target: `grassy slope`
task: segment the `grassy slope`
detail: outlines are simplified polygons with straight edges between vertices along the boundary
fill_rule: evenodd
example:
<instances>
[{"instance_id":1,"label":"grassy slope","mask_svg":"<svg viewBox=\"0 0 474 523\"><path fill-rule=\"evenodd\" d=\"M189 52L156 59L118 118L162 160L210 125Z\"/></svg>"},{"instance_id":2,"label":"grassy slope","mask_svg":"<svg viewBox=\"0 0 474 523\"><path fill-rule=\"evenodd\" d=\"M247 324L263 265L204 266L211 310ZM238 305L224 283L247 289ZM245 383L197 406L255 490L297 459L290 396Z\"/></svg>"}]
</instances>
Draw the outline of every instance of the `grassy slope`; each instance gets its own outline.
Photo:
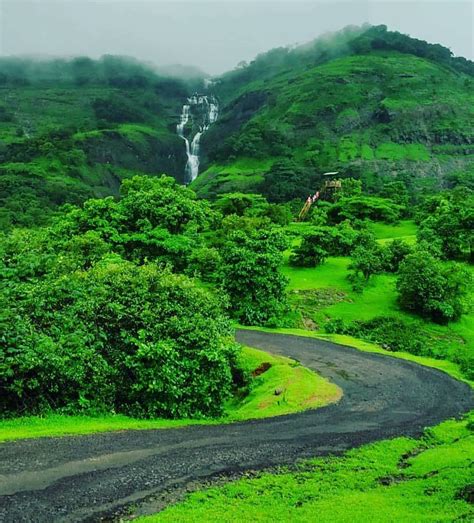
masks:
<instances>
[{"instance_id":1,"label":"grassy slope","mask_svg":"<svg viewBox=\"0 0 474 523\"><path fill-rule=\"evenodd\" d=\"M301 308L303 314L311 318L320 330L329 318L341 318L346 321L363 320L368 320L378 316L389 316L398 317L417 323L422 326L426 333L443 342L443 350L449 352L456 351L461 347L465 350L474 350L474 312L464 316L460 321L444 325L440 325L423 321L415 316L400 310L397 305L396 282L396 276L391 274L382 274L374 276L363 293L355 293L347 279L347 268L350 262L349 258L341 257L331 257L324 264L315 268L294 268L286 264L284 268L284 274L290 279L289 290L293 291L292 298L293 302ZM415 223L408 221L403 221L397 226L374 223L372 227L381 244L397 237L409 242L414 241L416 232ZM329 305L316 306L312 303L306 304L304 296L300 291L310 291L316 289L331 289L342 292L343 300Z\"/></svg>"},{"instance_id":2,"label":"grassy slope","mask_svg":"<svg viewBox=\"0 0 474 523\"><path fill-rule=\"evenodd\" d=\"M472 79L452 72L439 65L417 57L390 52L340 58L306 70L286 71L261 86L250 84L247 91L260 90L272 93L272 103L264 105L236 134L242 143L246 143L246 128L255 124L261 128L277 130L290 148L293 159L311 172L338 169L344 171L351 164L366 174L405 172L417 178L415 182L420 187L429 187L433 182L433 165L446 171L458 170L474 160L469 144L472 139L473 98ZM203 196L222 191L221 177L215 177L215 172L236 171L228 190L242 186L252 190L252 173L236 168L243 159L238 152L228 166L212 165L200 175L201 179L195 190ZM221 143L227 138L226 122L231 120L226 111L232 112L232 104L222 108L222 123L218 122L213 130L219 138L215 143ZM259 148L260 159L256 159L255 171L265 172L267 165L275 156ZM230 126L228 132L234 133L234 128Z\"/></svg>"},{"instance_id":3,"label":"grassy slope","mask_svg":"<svg viewBox=\"0 0 474 523\"><path fill-rule=\"evenodd\" d=\"M240 366L250 374L264 362L272 365L267 371L253 379L249 394L241 398L236 398L225 405L225 415L219 420L168 420L164 419L140 420L121 415L111 415L94 417L88 416L72 416L54 415L43 417L26 417L0 421L0 441L5 441L26 438L46 437L85 434L119 430L128 430L173 428L204 423L213 424L286 414L312 408L316 408L338 400L343 392L339 388L308 369L304 368L292 359L272 355L262 351L245 347L240 357ZM282 389L281 395L275 395L275 389Z\"/></svg>"}]
</instances>

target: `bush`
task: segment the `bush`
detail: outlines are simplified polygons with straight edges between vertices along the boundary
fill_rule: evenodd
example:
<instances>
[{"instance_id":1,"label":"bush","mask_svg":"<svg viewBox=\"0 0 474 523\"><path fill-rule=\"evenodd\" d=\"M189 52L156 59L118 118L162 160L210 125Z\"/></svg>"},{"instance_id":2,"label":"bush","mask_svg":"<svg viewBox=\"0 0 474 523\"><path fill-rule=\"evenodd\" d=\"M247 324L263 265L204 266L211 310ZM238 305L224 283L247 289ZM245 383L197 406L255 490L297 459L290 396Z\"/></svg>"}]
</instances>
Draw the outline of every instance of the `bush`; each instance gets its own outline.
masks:
<instances>
[{"instance_id":1,"label":"bush","mask_svg":"<svg viewBox=\"0 0 474 523\"><path fill-rule=\"evenodd\" d=\"M387 244L383 249L383 258L382 267L384 271L394 273L398 272L400 265L406 257L413 251L412 247L405 242L399 239L395 239Z\"/></svg>"},{"instance_id":2,"label":"bush","mask_svg":"<svg viewBox=\"0 0 474 523\"><path fill-rule=\"evenodd\" d=\"M241 231L232 233L222 250L221 285L230 298L230 309L235 318L247 325L255 324L260 325L264 324L271 319L274 323L276 317L280 316L286 308L286 295L285 291L287 280L279 271L283 261L282 252L287 246L286 239L279 231L260 230L247 233Z\"/></svg>"},{"instance_id":3,"label":"bush","mask_svg":"<svg viewBox=\"0 0 474 523\"><path fill-rule=\"evenodd\" d=\"M365 321L356 321L348 323L339 318L329 320L324 326L325 332L351 335L379 345L383 348L390 351L402 351L417 355L433 355L430 351L430 344L426 344L426 335L416 323L412 322L406 322L398 318L381 316Z\"/></svg>"},{"instance_id":4,"label":"bush","mask_svg":"<svg viewBox=\"0 0 474 523\"><path fill-rule=\"evenodd\" d=\"M8 414L35 414L54 409L65 412L77 412L84 410L119 412L135 416L197 417L219 415L231 390L233 365L236 352L228 320L223 316L220 302L208 292L196 286L191 280L159 269L156 265L148 264L138 267L115 256L108 256L87 271L78 271L63 276L44 278L37 282L19 284L5 305L0 319L1 335L0 342L5 349L1 369L3 388L0 403L1 411Z\"/></svg>"},{"instance_id":5,"label":"bush","mask_svg":"<svg viewBox=\"0 0 474 523\"><path fill-rule=\"evenodd\" d=\"M469 309L469 291L472 281L471 274L461 266L456 264L444 264L426 251L416 251L406 257L400 266L397 287L399 295L399 302L402 308L428 318L439 323L443 323L456 320Z\"/></svg>"},{"instance_id":6,"label":"bush","mask_svg":"<svg viewBox=\"0 0 474 523\"><path fill-rule=\"evenodd\" d=\"M360 245L355 248L351 256L351 262L347 269L354 271L349 275L349 279L358 289L361 275L363 279L363 283L367 283L372 275L379 273L383 267L383 250L378 244L374 243L373 245Z\"/></svg>"},{"instance_id":7,"label":"bush","mask_svg":"<svg viewBox=\"0 0 474 523\"><path fill-rule=\"evenodd\" d=\"M175 180L169 177L135 176L123 181L121 188L121 198L118 202L111 197L100 199L93 199L86 201L82 209L74 208L54 224L54 230L57 237L68 237L87 232L94 232L101 239L109 244L111 249L126 258L140 263L146 260L158 260L171 266L176 270L183 270L187 268L189 255L194 248L200 247L197 234L209 226L214 216L207 202L197 200L193 191L177 184Z\"/></svg>"},{"instance_id":8,"label":"bush","mask_svg":"<svg viewBox=\"0 0 474 523\"><path fill-rule=\"evenodd\" d=\"M290 257L290 262L292 265L299 266L313 267L324 262L327 256L344 256L350 254L354 245L361 234L354 230L349 222L345 221L335 226L331 227L327 226L320 226L312 227L311 233L305 234L300 245L294 249L294 251Z\"/></svg>"}]
</instances>

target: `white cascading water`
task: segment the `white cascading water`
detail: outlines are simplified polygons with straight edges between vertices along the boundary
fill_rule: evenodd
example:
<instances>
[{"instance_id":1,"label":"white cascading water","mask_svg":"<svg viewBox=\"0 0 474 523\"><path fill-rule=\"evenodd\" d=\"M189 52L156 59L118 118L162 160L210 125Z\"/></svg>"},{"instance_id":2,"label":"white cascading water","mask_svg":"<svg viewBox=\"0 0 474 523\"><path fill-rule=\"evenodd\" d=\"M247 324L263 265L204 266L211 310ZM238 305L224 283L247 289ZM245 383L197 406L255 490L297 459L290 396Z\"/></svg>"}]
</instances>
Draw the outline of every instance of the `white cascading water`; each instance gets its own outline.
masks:
<instances>
[{"instance_id":1,"label":"white cascading water","mask_svg":"<svg viewBox=\"0 0 474 523\"><path fill-rule=\"evenodd\" d=\"M187 161L185 169L185 184L192 182L199 175L199 159L200 141L201 137L217 119L218 115L218 103L214 96L194 94L187 99L187 103L183 105L180 122L177 126L177 134L185 141L186 147ZM201 121L198 126L198 130L190 143L188 138L185 135L185 127L191 118L194 122L195 116L200 117Z\"/></svg>"}]
</instances>

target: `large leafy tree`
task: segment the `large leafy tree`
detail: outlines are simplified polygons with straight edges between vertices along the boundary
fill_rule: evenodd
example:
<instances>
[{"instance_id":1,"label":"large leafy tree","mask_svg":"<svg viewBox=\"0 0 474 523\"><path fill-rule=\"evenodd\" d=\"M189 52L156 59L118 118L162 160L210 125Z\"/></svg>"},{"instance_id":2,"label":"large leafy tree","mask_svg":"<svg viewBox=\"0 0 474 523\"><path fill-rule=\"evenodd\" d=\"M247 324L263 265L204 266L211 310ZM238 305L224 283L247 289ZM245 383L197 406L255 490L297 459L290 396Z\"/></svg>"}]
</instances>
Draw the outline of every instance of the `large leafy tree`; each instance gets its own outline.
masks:
<instances>
[{"instance_id":1,"label":"large leafy tree","mask_svg":"<svg viewBox=\"0 0 474 523\"><path fill-rule=\"evenodd\" d=\"M424 216L420 226L419 239L438 246L443 256L449 259L459 259L466 258L472 262L474 258L474 193L466 188L459 188L443 196L439 196L428 201L422 209Z\"/></svg>"},{"instance_id":2,"label":"large leafy tree","mask_svg":"<svg viewBox=\"0 0 474 523\"><path fill-rule=\"evenodd\" d=\"M121 189L121 197L118 201L111 198L88 200L82 208L74 208L54 226L54 231L58 239L93 231L109 244L114 251L131 260L142 262L146 260L158 260L169 264L177 270L181 270L187 267L187 258L192 249L199 246L200 239L198 233L206 229L213 220L215 215L211 210L207 202L197 200L193 191L177 184L174 179L166 176L158 177L136 176L123 182Z\"/></svg>"}]
</instances>

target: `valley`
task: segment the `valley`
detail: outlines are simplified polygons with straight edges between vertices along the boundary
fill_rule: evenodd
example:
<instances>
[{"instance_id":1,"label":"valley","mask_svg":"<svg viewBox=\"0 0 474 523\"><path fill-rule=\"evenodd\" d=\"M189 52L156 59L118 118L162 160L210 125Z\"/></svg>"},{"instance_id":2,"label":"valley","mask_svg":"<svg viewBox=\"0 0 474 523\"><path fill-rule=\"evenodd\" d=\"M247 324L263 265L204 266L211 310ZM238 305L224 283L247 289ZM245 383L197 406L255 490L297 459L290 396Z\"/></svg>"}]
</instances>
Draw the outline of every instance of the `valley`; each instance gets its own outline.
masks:
<instances>
[{"instance_id":1,"label":"valley","mask_svg":"<svg viewBox=\"0 0 474 523\"><path fill-rule=\"evenodd\" d=\"M7 522L28 521L311 521L364 522L467 521L473 519L472 490L474 347L473 275L474 231L474 64L443 47L379 26L351 26L304 44L271 49L221 75L209 76L193 66L162 67L121 56L54 58L0 57L0 463L0 519Z\"/></svg>"}]
</instances>

